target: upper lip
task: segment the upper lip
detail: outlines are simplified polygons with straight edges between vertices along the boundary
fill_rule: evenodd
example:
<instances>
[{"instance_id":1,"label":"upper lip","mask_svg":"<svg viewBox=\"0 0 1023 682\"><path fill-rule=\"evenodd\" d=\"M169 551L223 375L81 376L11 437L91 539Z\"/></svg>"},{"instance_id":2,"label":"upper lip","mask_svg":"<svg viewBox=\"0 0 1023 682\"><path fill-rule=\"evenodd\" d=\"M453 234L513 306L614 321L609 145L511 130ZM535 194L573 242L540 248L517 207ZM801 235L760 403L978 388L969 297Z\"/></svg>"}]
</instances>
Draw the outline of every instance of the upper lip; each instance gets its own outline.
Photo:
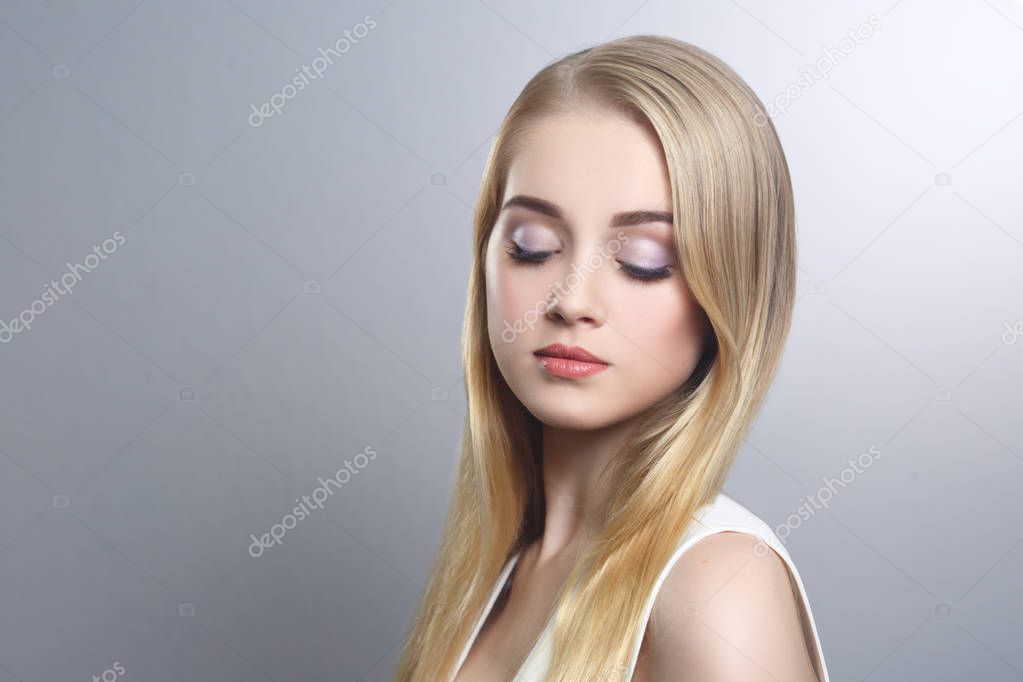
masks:
<instances>
[{"instance_id":1,"label":"upper lip","mask_svg":"<svg viewBox=\"0 0 1023 682\"><path fill-rule=\"evenodd\" d=\"M584 348L577 346L569 346L559 343L554 343L534 351L535 355L552 357L556 357L603 364L608 364L607 362L591 353Z\"/></svg>"}]
</instances>

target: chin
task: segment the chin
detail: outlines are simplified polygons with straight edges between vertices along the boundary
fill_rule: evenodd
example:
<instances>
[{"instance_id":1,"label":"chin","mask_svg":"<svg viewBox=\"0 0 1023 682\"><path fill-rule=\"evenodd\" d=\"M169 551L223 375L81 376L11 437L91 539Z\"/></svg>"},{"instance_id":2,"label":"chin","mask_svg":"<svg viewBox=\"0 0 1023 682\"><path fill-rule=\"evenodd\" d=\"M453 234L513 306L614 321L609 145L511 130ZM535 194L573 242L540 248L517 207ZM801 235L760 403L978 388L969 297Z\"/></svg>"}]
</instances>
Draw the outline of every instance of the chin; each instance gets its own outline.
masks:
<instances>
[{"instance_id":1,"label":"chin","mask_svg":"<svg viewBox=\"0 0 1023 682\"><path fill-rule=\"evenodd\" d=\"M542 423L548 427L565 430L584 431L600 429L618 421L610 416L594 410L587 409L583 401L575 400L570 406L562 402L553 405L546 402L526 404L527 410Z\"/></svg>"}]
</instances>

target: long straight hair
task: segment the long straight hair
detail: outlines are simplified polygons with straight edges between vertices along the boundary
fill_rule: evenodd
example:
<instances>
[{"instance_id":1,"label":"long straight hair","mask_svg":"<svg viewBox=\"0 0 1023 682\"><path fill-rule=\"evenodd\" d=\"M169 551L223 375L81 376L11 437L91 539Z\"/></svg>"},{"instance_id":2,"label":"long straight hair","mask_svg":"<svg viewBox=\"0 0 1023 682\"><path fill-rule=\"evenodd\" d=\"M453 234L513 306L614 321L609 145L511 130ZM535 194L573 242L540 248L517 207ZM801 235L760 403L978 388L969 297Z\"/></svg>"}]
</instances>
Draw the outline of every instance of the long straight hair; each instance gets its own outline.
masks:
<instances>
[{"instance_id":1,"label":"long straight hair","mask_svg":"<svg viewBox=\"0 0 1023 682\"><path fill-rule=\"evenodd\" d=\"M663 36L643 35L621 38L578 51L544 67L526 85L507 113L488 157L474 214L474 257L469 284L461 347L468 407L457 471L440 547L394 677L400 682L445 682L454 674L458 659L507 561L543 533L545 506L542 478L540 424L512 393L499 372L489 340L484 276L485 249L500 208L509 164L531 128L544 116L576 111L583 105L597 104L650 128L661 142L671 183L676 246L682 275L709 322L708 340L696 370L673 394L651 407L606 474L615 482L600 525L586 542L552 610L554 638L547 681L576 682L624 679L635 646L643 634L642 614L655 581L697 512L717 495L776 371L790 327L795 293L795 217L790 177L781 144L760 100L743 80L718 58L686 42Z\"/></svg>"}]
</instances>

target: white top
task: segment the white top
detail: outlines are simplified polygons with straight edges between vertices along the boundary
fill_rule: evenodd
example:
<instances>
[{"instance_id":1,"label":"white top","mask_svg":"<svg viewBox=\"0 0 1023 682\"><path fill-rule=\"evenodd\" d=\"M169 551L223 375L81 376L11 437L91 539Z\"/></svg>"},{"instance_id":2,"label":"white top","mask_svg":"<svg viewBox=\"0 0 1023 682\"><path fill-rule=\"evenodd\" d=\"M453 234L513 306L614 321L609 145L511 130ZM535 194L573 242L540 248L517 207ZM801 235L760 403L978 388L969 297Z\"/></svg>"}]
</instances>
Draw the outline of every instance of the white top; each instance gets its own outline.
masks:
<instances>
[{"instance_id":1,"label":"white top","mask_svg":"<svg viewBox=\"0 0 1023 682\"><path fill-rule=\"evenodd\" d=\"M643 634L659 590L678 558L698 541L718 532L731 531L750 533L760 539L780 555L790 571L799 590L800 602L813 639L811 651L816 669L820 671L820 682L830 682L817 630L804 586L792 559L784 546L767 524L750 511L723 493L719 493L714 501L702 508L696 515L699 520L688 528L678 546L661 572L648 598L643 615L643 627L634 645L629 665L627 679L631 679L641 647ZM547 624L514 677L514 682L541 682L549 666L552 651L553 621L548 619ZM460 669L520 555L519 552L509 560L499 576L488 602L477 620L455 668L456 672ZM454 680L454 672L448 682Z\"/></svg>"}]
</instances>

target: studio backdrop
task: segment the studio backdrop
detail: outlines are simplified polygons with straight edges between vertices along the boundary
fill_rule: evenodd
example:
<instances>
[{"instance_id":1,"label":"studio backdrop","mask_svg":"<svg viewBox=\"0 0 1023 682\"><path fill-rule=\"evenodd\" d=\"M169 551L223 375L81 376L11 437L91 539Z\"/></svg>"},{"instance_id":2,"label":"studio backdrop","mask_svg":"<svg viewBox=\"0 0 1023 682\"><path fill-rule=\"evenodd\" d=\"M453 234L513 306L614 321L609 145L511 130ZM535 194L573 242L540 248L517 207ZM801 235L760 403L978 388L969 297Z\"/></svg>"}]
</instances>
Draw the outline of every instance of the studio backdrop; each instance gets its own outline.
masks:
<instances>
[{"instance_id":1,"label":"studio backdrop","mask_svg":"<svg viewBox=\"0 0 1023 682\"><path fill-rule=\"evenodd\" d=\"M771 525L800 567L834 680L1023 680L1023 423L1019 419L1023 389L1023 2L1008 0L512 2L508 0L277 2L265 0L103 2L3 2L0 18L0 682L73 680L379 682L390 680L439 540L466 412L459 345L471 257L471 212L495 129L527 79L555 58L613 37L666 34L711 51L751 84L772 117L791 169L797 210L799 279L794 321L779 374L724 489Z\"/></svg>"}]
</instances>

